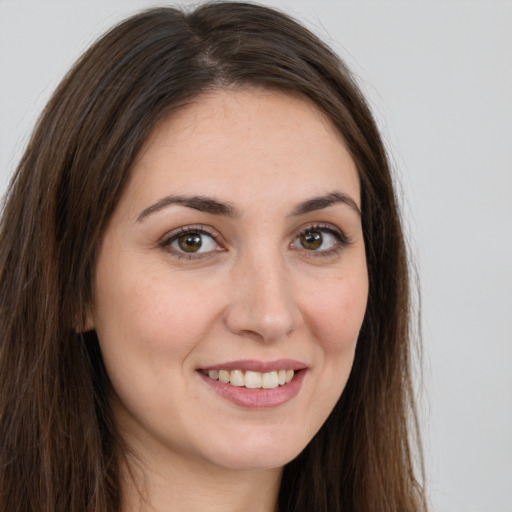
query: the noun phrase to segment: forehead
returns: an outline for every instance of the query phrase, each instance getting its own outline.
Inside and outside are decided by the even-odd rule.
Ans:
[[[341,188],[352,195],[359,205],[359,180],[355,165],[340,134],[328,117],[309,101],[299,96],[271,90],[256,89],[214,91],[204,95],[160,121],[155,127],[144,144],[132,168],[131,189],[147,201],[155,199],[154,194],[173,193],[197,193],[224,197],[231,194],[233,199],[254,198],[257,193],[283,200],[283,194],[287,189],[291,195],[303,196],[314,193],[324,193]]]

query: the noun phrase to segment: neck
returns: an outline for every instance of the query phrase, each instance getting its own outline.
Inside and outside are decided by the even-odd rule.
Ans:
[[[152,465],[128,455],[125,465],[121,472],[123,504],[122,512],[200,512],[240,512],[250,510],[254,512],[277,512],[277,504],[282,468],[264,469],[236,470],[214,467],[202,461],[187,460],[152,461]]]

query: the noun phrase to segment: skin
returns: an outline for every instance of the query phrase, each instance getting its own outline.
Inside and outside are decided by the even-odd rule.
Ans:
[[[87,327],[96,329],[105,363],[113,385],[112,406],[121,432],[130,451],[128,462],[132,476],[124,482],[125,510],[140,510],[140,491],[144,495],[143,510],[233,510],[271,511],[275,509],[282,466],[298,455],[323,424],[343,390],[350,372],[367,299],[368,281],[360,214],[360,186],[355,165],[338,132],[324,115],[304,99],[274,91],[241,89],[211,92],[159,123],[149,136],[134,165],[129,182],[108,225],[97,262],[94,304]],[[212,390],[197,369],[234,360],[272,361],[285,358],[301,361],[306,368],[298,394],[284,404],[268,408],[247,408],[233,403]],[[237,211],[235,216],[174,203],[165,205],[160,201],[168,195],[209,197]],[[175,234],[188,226],[203,239],[198,253],[184,253]],[[298,204],[336,192],[350,199],[298,213]],[[321,247],[305,248],[300,235],[308,228],[323,237]]]

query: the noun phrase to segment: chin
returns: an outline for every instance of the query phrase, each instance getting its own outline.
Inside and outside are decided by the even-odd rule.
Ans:
[[[240,470],[251,470],[272,469],[281,468],[299,455],[308,443],[310,439],[303,439],[303,433],[298,433],[290,432],[285,435],[272,435],[269,433],[263,433],[257,432],[246,435],[245,438],[230,439],[224,449],[221,448],[212,455],[212,459],[216,465],[227,469]]]

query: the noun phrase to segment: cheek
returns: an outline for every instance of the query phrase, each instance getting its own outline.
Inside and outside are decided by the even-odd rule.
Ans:
[[[155,365],[161,365],[170,359],[161,357],[172,353],[174,360],[183,359],[208,330],[217,314],[215,308],[218,301],[212,300],[205,301],[204,297],[211,297],[219,288],[214,286],[206,287],[202,280],[186,279],[173,272],[156,272],[150,268],[143,272],[130,266],[117,266],[116,273],[103,272],[98,274],[98,279],[95,321],[103,351],[118,350],[124,353],[123,357],[132,357],[144,359],[153,359]]]
[[[177,274],[161,272],[158,278],[149,271],[136,274],[130,271],[130,267],[119,266],[115,273],[98,272],[95,315],[96,329],[105,364],[114,389],[122,405],[116,409],[118,413],[126,408],[131,416],[137,417],[139,422],[147,426],[147,418],[158,418],[165,409],[173,410],[181,405],[181,398],[187,391],[187,383],[182,377],[190,365],[188,357],[202,342],[210,329],[216,315],[214,308],[215,301],[204,301],[204,289],[189,280],[178,279]],[[161,389],[173,389],[176,393],[160,394]]]
[[[310,432],[316,432],[327,418],[332,411],[344,390],[352,368],[358,336],[363,320],[366,307],[368,288],[366,271],[358,273],[346,274],[342,277],[333,277],[316,288],[316,292],[309,294],[308,321],[312,335],[315,340],[315,364],[312,370],[312,381],[316,382],[312,398],[309,417],[311,421]]]
[[[365,313],[368,293],[368,284],[366,273],[361,273],[357,275],[335,278],[331,280],[316,292],[307,297],[311,305],[308,313],[314,336],[320,343],[325,355],[354,350],[357,339]]]

